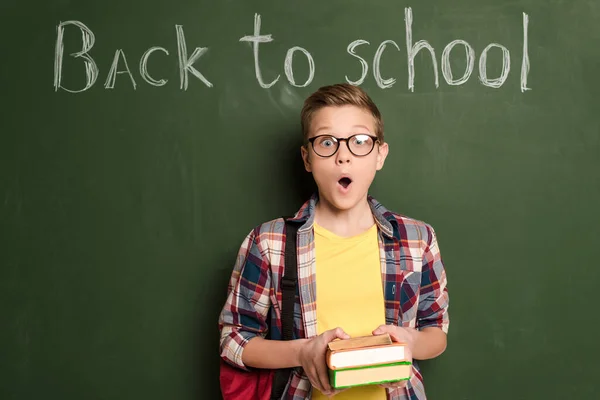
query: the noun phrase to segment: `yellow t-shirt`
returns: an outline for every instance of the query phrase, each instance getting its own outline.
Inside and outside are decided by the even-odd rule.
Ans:
[[[314,223],[316,262],[316,294],[317,326],[318,334],[340,326],[351,337],[371,335],[373,330],[385,323],[385,310],[377,232],[376,224],[365,232],[352,237],[341,237]],[[386,393],[384,388],[375,385],[350,388],[335,396],[334,400],[386,400]],[[328,399],[319,390],[313,389],[313,399]]]

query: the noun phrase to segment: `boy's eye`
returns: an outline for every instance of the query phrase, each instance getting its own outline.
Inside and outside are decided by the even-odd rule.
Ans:
[[[361,134],[359,135],[354,136],[353,143],[360,146],[369,143],[371,139],[368,135]]]
[[[335,146],[335,142],[334,141],[331,137],[324,137],[326,138],[321,138],[320,142],[319,140],[319,145],[325,147],[330,147]]]

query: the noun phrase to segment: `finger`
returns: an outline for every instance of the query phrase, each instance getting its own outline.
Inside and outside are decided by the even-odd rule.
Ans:
[[[327,394],[333,391],[332,390],[329,380],[327,369],[324,364],[321,366],[316,366],[317,380],[318,378],[319,383],[323,389],[323,394]]]
[[[379,385],[380,386],[389,389],[393,389],[402,388],[406,386],[406,380],[401,380],[403,381],[393,382],[387,383]]]
[[[340,389],[338,390],[332,389],[332,393],[331,393],[330,397],[333,397],[349,389]]]
[[[326,391],[319,385],[317,380],[315,380],[309,379],[313,388],[314,389],[319,390],[321,393],[326,394]]]
[[[305,370],[305,372],[312,386],[321,392],[324,393],[325,391],[321,385],[317,371],[314,368],[309,370]]]
[[[310,370],[306,371],[305,371],[309,381],[312,386],[320,392],[326,395],[328,393],[325,389],[321,383],[321,380],[319,374],[319,370],[318,372],[316,368],[311,368]]]

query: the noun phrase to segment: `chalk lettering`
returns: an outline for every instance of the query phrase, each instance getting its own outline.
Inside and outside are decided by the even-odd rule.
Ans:
[[[296,46],[289,49],[286,56],[284,64],[284,70],[287,78],[290,84],[296,87],[305,87],[309,85],[312,81],[314,77],[315,70],[314,61],[312,57],[309,52],[305,49],[301,47]],[[293,69],[292,65],[294,52],[301,51],[307,58],[309,65],[309,76],[306,82],[302,85],[296,84],[293,74]]]
[[[527,13],[523,13],[523,57],[521,71],[521,93],[532,89],[527,86],[527,80],[530,68],[530,65],[528,49],[528,31],[529,17]]]
[[[384,79],[381,77],[380,66],[380,62],[381,56],[386,48],[387,44],[393,44],[399,52],[400,50],[399,46],[392,40],[385,40],[379,46],[374,57],[373,68],[373,74],[376,82],[379,87],[383,89],[389,88],[393,86],[396,81],[395,78]]]
[[[104,86],[107,89],[113,89],[115,84],[117,74],[127,73],[131,80],[134,91],[136,88],[136,83],[132,75],[127,62],[126,57],[121,48],[116,50],[114,58]],[[121,57],[122,57],[126,70],[119,71],[118,68],[119,61]]]
[[[144,53],[140,60],[139,70],[142,77],[146,82],[154,86],[160,87],[165,85],[169,81],[165,79],[156,80],[151,77],[148,72],[147,65],[149,56],[154,52],[158,50],[163,51],[167,56],[170,53],[165,49],[161,47],[151,47]]]
[[[368,71],[368,64],[366,60],[358,55],[357,55],[355,50],[357,46],[365,44],[369,44],[369,42],[361,39],[354,41],[347,46],[347,52],[354,57],[358,58],[361,64],[362,69],[362,73],[360,78],[356,81],[351,81],[349,77],[346,74],[345,78],[348,83],[356,86],[361,85],[364,81],[367,75]]]
[[[510,54],[509,50],[505,47],[499,44],[495,43],[491,43],[484,49],[480,57],[479,64],[479,78],[482,84],[489,87],[496,88],[500,88],[503,84],[507,78],[510,70]],[[500,77],[493,79],[489,79],[487,76],[487,54],[489,50],[494,47],[497,47],[501,49],[503,54],[503,62],[502,69]]]
[[[260,68],[259,57],[259,47],[260,43],[268,43],[273,41],[272,35],[260,35],[261,21],[261,17],[259,14],[255,14],[254,25],[254,35],[250,36],[245,36],[239,39],[240,42],[249,42],[253,43],[253,49],[255,70],[256,78],[259,84],[263,88],[270,88],[279,80],[280,76],[279,74],[272,82],[268,83],[264,83],[261,72]]]
[[[208,88],[213,87],[213,84],[206,79],[203,74],[193,67],[193,65],[201,56],[207,52],[208,48],[200,47],[196,47],[191,56],[188,59],[187,52],[187,48],[182,25],[176,25],[180,74],[180,88],[187,91],[188,85],[188,72],[190,72],[204,83]]]
[[[474,68],[475,54],[474,50],[465,40],[454,40],[446,46],[442,54],[441,67],[444,78],[449,85],[461,85],[468,81]],[[450,59],[450,53],[455,45],[462,44],[465,48],[467,65],[465,72],[461,78],[454,80],[453,77],[449,57]]]
[[[88,53],[94,45],[95,37],[93,33],[87,26],[80,22],[71,20],[59,23],[57,30],[57,39],[55,49],[54,76],[54,87],[57,92],[59,88],[72,93],[79,93],[87,90],[93,86],[97,79],[99,72],[98,68],[95,62]],[[68,25],[75,25],[80,29],[82,37],[82,51],[70,54],[75,58],[83,58],[84,60],[86,75],[86,84],[84,88],[80,90],[73,90],[65,88],[61,85],[62,75],[62,69],[64,50],[63,35],[64,37],[64,27]]]
[[[409,7],[405,9],[405,17],[406,39],[407,48],[408,68],[408,88],[414,93],[414,58],[419,51],[425,48],[430,52],[434,71],[435,87],[438,88],[439,86],[438,70],[436,57],[434,49],[427,41],[423,40],[418,41],[413,46],[412,39],[412,22],[413,20],[412,9]]]

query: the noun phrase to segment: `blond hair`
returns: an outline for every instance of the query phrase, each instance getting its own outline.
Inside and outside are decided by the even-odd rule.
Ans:
[[[379,110],[375,104],[365,91],[359,87],[345,83],[326,86],[320,88],[305,100],[301,113],[301,124],[305,143],[308,138],[310,126],[314,113],[323,107],[352,105],[363,109],[371,114],[375,121],[375,133],[381,144],[384,140],[383,121]]]

